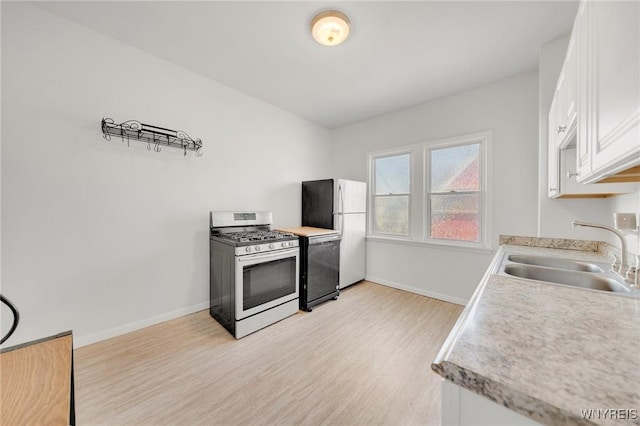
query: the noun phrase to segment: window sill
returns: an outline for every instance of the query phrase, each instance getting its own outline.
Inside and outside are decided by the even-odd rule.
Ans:
[[[391,237],[387,237],[367,235],[366,240],[371,242],[375,242],[393,244],[404,245],[447,250],[459,251],[483,254],[491,254],[495,251],[492,247],[473,246],[462,243],[457,243],[445,242],[441,243],[430,241],[419,241],[403,238]]]

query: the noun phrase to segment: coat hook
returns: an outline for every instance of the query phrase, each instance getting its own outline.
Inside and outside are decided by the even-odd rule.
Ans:
[[[177,148],[182,147],[185,158],[188,151],[194,151],[197,156],[202,156],[202,141],[199,139],[192,139],[188,134],[181,130],[176,131],[156,126],[148,125],[142,123],[135,120],[131,120],[118,124],[109,118],[103,118],[101,123],[102,127],[103,137],[106,140],[111,140],[112,136],[120,137],[123,144],[126,138],[128,148],[132,139],[142,142],[147,142],[147,150],[151,151],[152,147],[155,152],[162,152],[161,145]]]

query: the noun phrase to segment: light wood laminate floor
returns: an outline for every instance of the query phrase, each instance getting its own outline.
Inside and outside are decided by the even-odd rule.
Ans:
[[[212,318],[206,310],[75,350],[76,413],[79,425],[193,425],[197,424],[250,425],[328,424],[333,425],[438,425],[440,413],[440,377],[431,371],[430,364],[462,310],[460,306],[368,282],[363,282],[343,290],[338,301],[330,301],[315,307],[312,313],[302,312],[237,341]]]

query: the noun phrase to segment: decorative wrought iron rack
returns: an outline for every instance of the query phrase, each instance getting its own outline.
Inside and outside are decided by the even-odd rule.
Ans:
[[[193,139],[184,131],[177,131],[156,126],[145,124],[135,120],[131,120],[118,124],[111,118],[102,118],[102,130],[104,139],[110,141],[112,135],[119,137],[129,145],[131,140],[146,142],[148,151],[152,149],[156,152],[161,152],[161,146],[166,146],[183,150],[186,157],[187,151],[194,151],[197,156],[201,156],[203,152],[201,139]]]

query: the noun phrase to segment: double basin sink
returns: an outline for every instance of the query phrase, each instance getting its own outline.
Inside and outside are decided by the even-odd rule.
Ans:
[[[593,263],[576,260],[530,255],[510,254],[506,253],[500,268],[500,274],[561,285],[570,286],[599,291],[612,292],[633,297],[640,297],[640,291],[631,287],[609,270],[609,266],[601,263]]]

